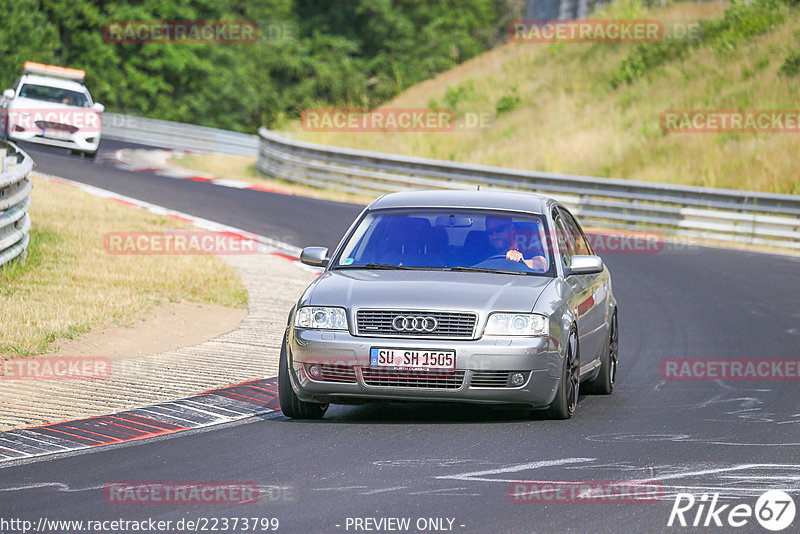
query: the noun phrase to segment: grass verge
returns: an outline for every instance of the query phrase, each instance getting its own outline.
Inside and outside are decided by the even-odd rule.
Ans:
[[[186,301],[244,308],[247,304],[247,293],[236,272],[215,255],[110,255],[104,251],[104,234],[114,231],[153,231],[192,228],[185,223],[97,197],[68,186],[32,176],[33,186],[31,211],[32,227],[27,259],[0,270],[0,355],[14,357],[36,355],[48,351],[61,338],[72,339],[99,324],[126,324],[138,315],[164,302]]]
[[[800,62],[797,44],[800,33],[800,9],[783,0],[719,2],[671,2],[663,8],[646,9],[639,0],[610,3],[596,18],[659,19],[667,23],[701,23],[703,36],[693,43],[510,43],[486,53],[435,78],[408,89],[384,107],[405,108],[452,108],[459,117],[468,113],[490,113],[494,120],[489,128],[446,132],[309,132],[296,122],[287,129],[292,137],[304,141],[431,158],[520,169],[793,194],[800,194],[800,158],[796,158],[797,133],[663,133],[659,117],[665,110],[756,109],[796,110],[800,95]]]

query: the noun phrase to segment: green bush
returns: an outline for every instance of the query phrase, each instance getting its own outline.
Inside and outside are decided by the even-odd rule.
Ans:
[[[518,107],[521,101],[517,88],[516,86],[511,88],[511,94],[503,95],[498,101],[496,105],[496,111],[498,115],[512,111]]]
[[[779,73],[784,76],[788,77],[792,77],[797,76],[800,71],[800,51],[797,52],[787,57],[787,58],[779,69]]]
[[[475,96],[474,80],[469,80],[461,84],[447,87],[443,99],[445,107],[456,112],[460,111],[461,104],[471,101]]]

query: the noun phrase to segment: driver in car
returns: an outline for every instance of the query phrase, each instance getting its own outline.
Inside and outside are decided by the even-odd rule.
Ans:
[[[528,259],[524,258],[523,253],[517,249],[514,223],[509,219],[501,218],[487,217],[486,222],[486,232],[492,246],[496,251],[498,255],[505,255],[506,259],[516,262],[522,261],[528,267],[533,270],[542,272],[547,270],[547,259],[542,255],[535,255]]]

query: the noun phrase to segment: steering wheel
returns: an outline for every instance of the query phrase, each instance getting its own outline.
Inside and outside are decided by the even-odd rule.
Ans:
[[[512,270],[524,272],[530,271],[524,262],[509,260],[506,256],[506,254],[495,254],[473,265],[474,267],[491,269]]]

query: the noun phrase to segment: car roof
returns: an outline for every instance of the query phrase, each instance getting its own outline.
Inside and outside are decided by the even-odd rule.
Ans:
[[[21,78],[22,83],[28,83],[75,91],[83,93],[88,93],[88,91],[84,85],[78,82],[61,78],[31,74],[24,74]]]
[[[428,190],[393,193],[387,194],[374,201],[368,208],[372,209],[445,207],[452,208],[492,209],[525,212],[539,214],[546,213],[548,203],[553,200],[540,194],[506,191],[486,191]]]

